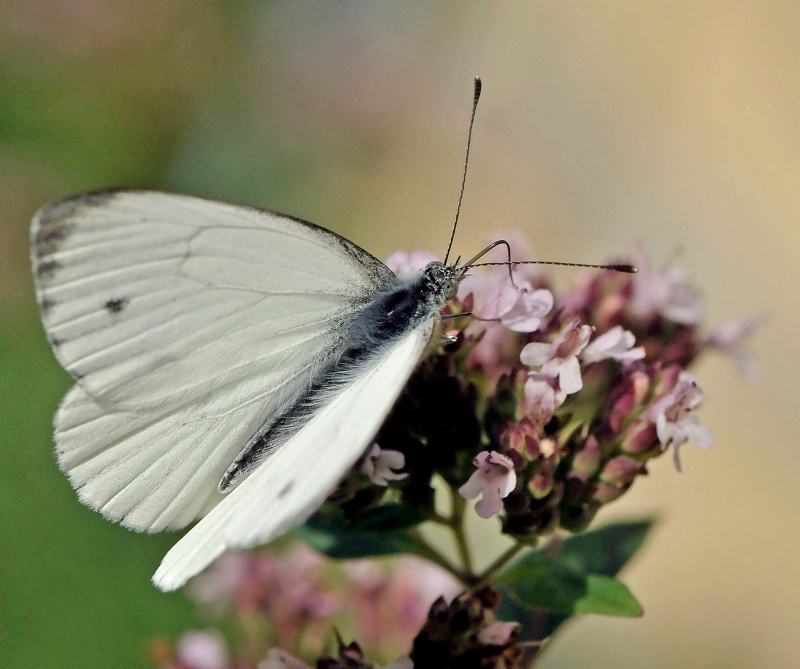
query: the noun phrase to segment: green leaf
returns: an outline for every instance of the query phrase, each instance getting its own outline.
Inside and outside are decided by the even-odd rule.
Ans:
[[[342,522],[316,516],[291,532],[294,536],[306,542],[313,548],[329,557],[337,559],[349,559],[411,553],[425,557],[425,555],[409,534],[400,529],[385,531],[346,528]]]
[[[589,574],[586,579],[587,590],[585,595],[575,603],[575,613],[592,613],[612,616],[631,617],[638,617],[643,615],[643,609],[625,584],[611,577]]]
[[[529,554],[500,574],[495,582],[507,592],[511,598],[532,609],[538,609],[560,613],[574,613],[574,603],[586,593],[585,575],[558,560],[549,558],[537,551]]]
[[[611,524],[564,540],[557,556],[548,555],[552,549],[532,551],[518,560],[498,576],[495,582],[503,591],[507,598],[500,611],[501,618],[521,621],[525,629],[538,630],[537,638],[551,634],[575,613],[589,613],[629,617],[642,616],[643,609],[626,586],[614,578],[642,545],[654,521],[649,519]]]
[[[612,523],[594,530],[571,536],[564,540],[558,559],[570,564],[586,573],[600,574],[608,576],[616,576],[625,564],[629,561],[642,545],[656,519],[640,519],[642,520]]]
[[[383,531],[404,529],[415,526],[425,521],[427,517],[409,505],[402,503],[389,503],[367,509],[361,513],[356,521],[349,527],[349,531]]]
[[[553,559],[537,552],[528,556],[501,574],[496,582],[511,599],[531,609],[557,614],[594,613],[618,616],[640,616],[643,610],[625,585],[613,578],[601,575],[583,573],[557,558]]]

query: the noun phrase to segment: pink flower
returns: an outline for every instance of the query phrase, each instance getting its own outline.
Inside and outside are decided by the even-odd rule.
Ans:
[[[413,274],[423,269],[430,263],[439,259],[435,254],[426,251],[418,250],[414,250],[407,252],[398,250],[392,253],[386,260],[386,264],[397,276],[401,276]]]
[[[520,629],[520,624],[516,622],[495,622],[482,629],[478,634],[478,640],[485,645],[504,646],[510,642],[514,633]]]
[[[236,614],[246,616],[259,612],[268,618],[281,645],[290,648],[298,636],[314,625],[321,626],[342,607],[339,596],[324,585],[325,560],[305,544],[297,543],[279,556],[250,551],[224,554],[207,570],[190,582],[190,594],[200,601],[218,608],[232,607]]]
[[[755,380],[757,373],[752,361],[752,352],[746,349],[743,344],[764,321],[763,317],[726,322],[714,329],[706,340],[706,344],[730,356],[735,362],[740,373],[748,380]]]
[[[361,471],[366,474],[371,481],[377,485],[383,486],[387,486],[389,481],[401,480],[408,477],[409,473],[394,471],[402,469],[405,465],[405,455],[397,450],[381,449],[379,445],[375,442],[372,446],[364,459],[361,466]]]
[[[191,631],[182,635],[177,644],[177,655],[180,666],[190,669],[227,669],[229,661],[229,656],[225,642],[220,633],[216,631],[203,632]]]
[[[472,321],[464,332],[468,337],[475,338],[480,337],[480,341],[476,344],[470,353],[468,363],[470,368],[480,368],[490,381],[495,382],[504,374],[510,373],[518,360],[519,336],[498,323],[493,322],[489,323],[476,321]]]
[[[380,651],[382,656],[390,656],[408,649],[427,618],[432,603],[438,598],[443,597],[449,601],[462,589],[459,582],[442,568],[415,557],[408,556],[394,560],[389,564],[372,560],[356,560],[345,563],[343,568],[349,582],[346,608],[353,613],[355,625],[355,637],[374,652]]]
[[[534,289],[528,281],[517,281],[516,298],[511,308],[500,316],[501,324],[512,331],[526,333],[535,331],[539,329],[543,319],[553,308],[554,300],[552,293],[546,289]]]
[[[526,415],[538,433],[552,417],[556,408],[562,404],[566,396],[564,392],[555,390],[552,378],[540,374],[533,373],[529,374],[524,386],[523,407]]]
[[[502,499],[508,496],[514,489],[516,485],[516,476],[513,463],[509,458],[495,451],[482,451],[471,461],[478,468],[464,485],[459,488],[459,493],[466,499],[473,499],[482,493],[482,497],[475,507],[476,511],[480,517],[487,519],[499,513],[503,509]]]
[[[611,358],[621,361],[631,361],[644,358],[645,352],[643,347],[632,348],[635,342],[635,335],[618,325],[592,340],[581,353],[581,359],[588,364]]]
[[[650,410],[650,418],[655,421],[658,438],[664,449],[672,442],[674,462],[677,470],[681,471],[678,448],[682,444],[689,440],[700,448],[706,449],[714,444],[714,438],[710,431],[694,416],[689,413],[703,402],[703,394],[693,376],[686,372],[681,372],[676,385],[673,390],[653,403]]]
[[[647,318],[659,314],[675,322],[687,325],[697,325],[703,317],[703,305],[697,290],[688,281],[682,268],[670,265],[657,272],[653,270],[649,252],[640,247],[634,255],[634,263],[638,268],[638,273],[632,277],[633,292],[627,309],[636,317]]]
[[[497,271],[484,275],[469,275],[462,282],[459,293],[465,298],[471,294],[474,299],[473,313],[480,319],[498,321],[507,328],[516,332],[533,332],[541,326],[543,318],[551,311],[554,301],[552,293],[546,289],[535,289],[527,279],[516,276],[513,283],[506,267],[502,272]]]
[[[522,350],[520,358],[524,365],[540,367],[539,374],[559,379],[559,388],[568,395],[574,393],[582,389],[582,382],[579,362],[577,356],[586,346],[592,331],[589,325],[579,325],[579,320],[574,318],[552,343],[533,342],[526,345]]]

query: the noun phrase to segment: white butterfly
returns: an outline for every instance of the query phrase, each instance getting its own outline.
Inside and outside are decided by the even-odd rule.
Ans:
[[[140,191],[114,191],[80,195],[43,208],[35,215],[32,232],[37,295],[48,337],[61,364],[78,381],[62,402],[54,421],[58,461],[85,504],[133,529],[151,532],[179,528],[202,518],[166,555],[153,580],[162,590],[175,590],[228,549],[242,549],[269,541],[309,517],[368,446],[437,331],[440,308],[454,296],[467,267],[434,262],[412,277],[397,278],[384,264],[348,240],[315,225],[274,213],[181,195]]]

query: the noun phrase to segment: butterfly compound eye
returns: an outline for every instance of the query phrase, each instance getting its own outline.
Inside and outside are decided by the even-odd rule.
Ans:
[[[445,296],[448,301],[455,298],[458,291],[459,283],[458,279],[451,278],[446,281],[445,288]]]

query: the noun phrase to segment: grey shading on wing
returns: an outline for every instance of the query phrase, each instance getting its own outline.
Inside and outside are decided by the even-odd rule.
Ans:
[[[37,295],[48,337],[61,364],[78,380],[58,410],[55,423],[58,460],[84,503],[131,527],[151,531],[181,527],[207,512],[220,498],[216,485],[228,466],[256,432],[295,401],[341,348],[349,323],[394,276],[381,262],[350,242],[317,226],[273,213],[186,196],[154,192],[122,191],[83,195],[46,207],[35,215],[32,233]]]
[[[368,445],[404,386],[430,341],[436,321],[431,318],[424,321],[384,350],[325,405],[278,451],[231,492],[178,542],[165,556],[153,579],[161,590],[174,590],[201,571],[226,550],[251,547],[273,539],[310,516]]]

